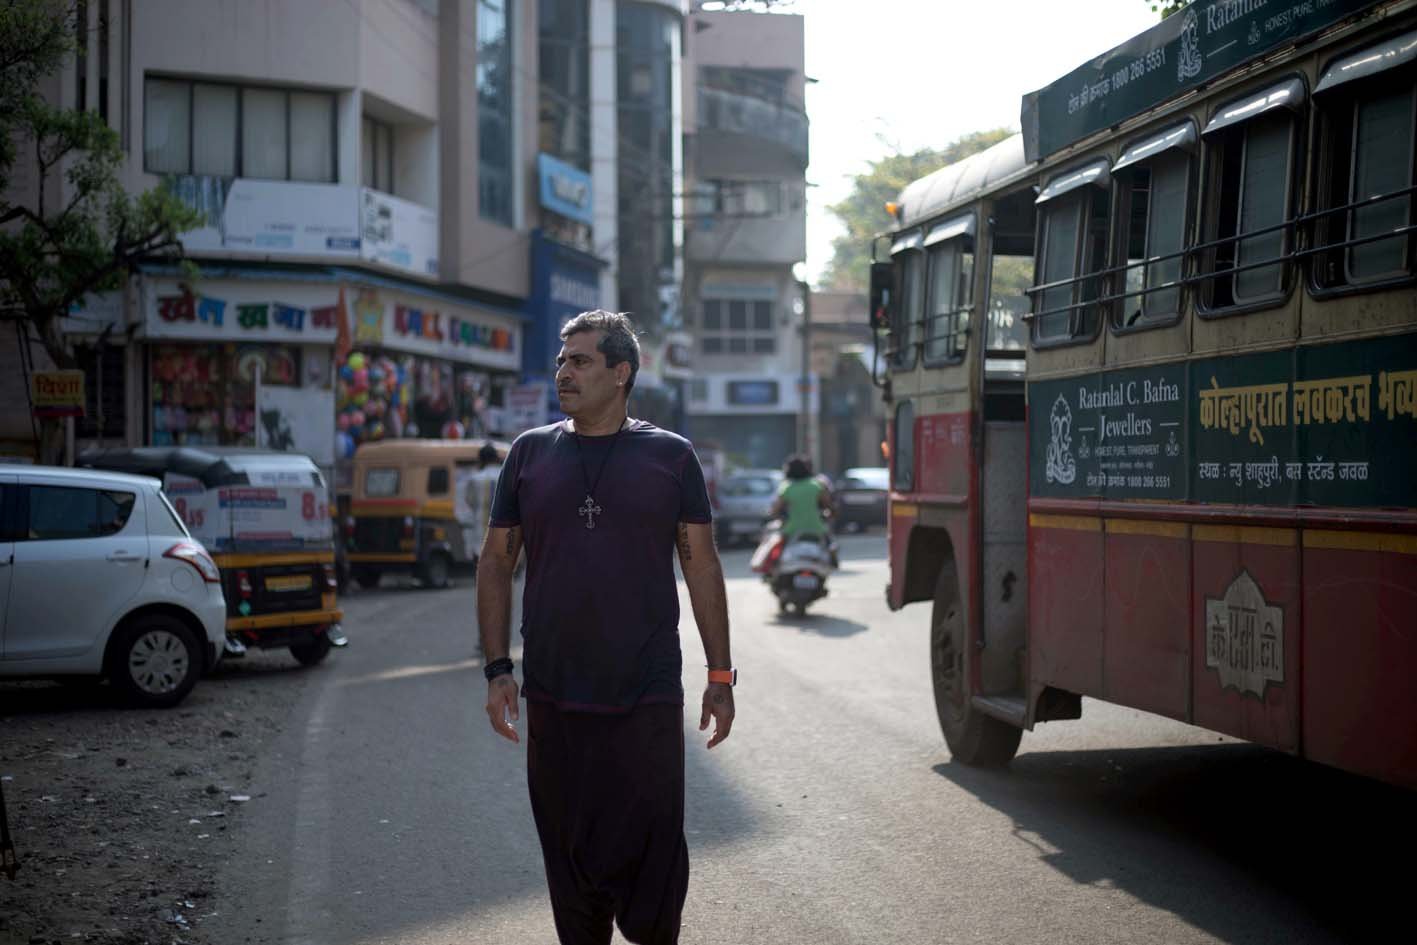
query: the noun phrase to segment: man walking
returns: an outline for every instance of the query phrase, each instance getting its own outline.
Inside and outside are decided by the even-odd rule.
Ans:
[[[615,921],[629,942],[657,945],[677,943],[688,880],[688,853],[683,831],[684,766],[682,662],[678,636],[679,607],[672,560],[676,548],[709,665],[699,729],[715,723],[709,749],[727,738],[734,720],[733,681],[724,579],[712,538],[711,512],[700,465],[687,440],[626,415],[639,364],[638,342],[626,316],[595,310],[579,315],[564,327],[556,377],[559,403],[569,420],[526,432],[516,439],[502,469],[478,569],[478,615],[488,683],[487,712],[494,732],[517,743],[518,693],[510,657],[511,570],[524,544],[529,559],[523,602],[523,686],[528,716],[527,771],[532,808],[542,848],[555,925],[561,945],[607,945]]]

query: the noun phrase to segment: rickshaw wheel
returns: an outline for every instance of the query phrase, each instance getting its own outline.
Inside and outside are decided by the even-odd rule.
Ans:
[[[380,570],[367,565],[356,565],[351,574],[362,589],[373,589],[379,586],[381,575]]]
[[[306,643],[294,644],[289,647],[291,653],[302,665],[313,666],[324,660],[333,646],[325,633],[321,633]]]
[[[426,562],[421,565],[417,576],[425,586],[435,588],[447,588],[450,584],[451,564],[447,555],[437,551],[429,557]]]

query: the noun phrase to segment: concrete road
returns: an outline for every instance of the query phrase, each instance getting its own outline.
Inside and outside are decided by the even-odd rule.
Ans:
[[[696,727],[704,659],[685,600],[684,655],[689,739],[687,821],[693,872],[682,940],[686,945],[915,943],[1315,943],[1388,940],[1409,922],[1415,823],[1413,795],[1158,718],[1088,701],[1081,722],[1052,723],[1025,735],[1020,755],[1006,772],[981,772],[952,763],[935,722],[926,657],[928,604],[891,614],[884,608],[884,539],[878,533],[843,539],[846,560],[831,592],[806,618],[780,618],[767,591],[747,571],[747,551],[725,552],[739,688],[734,735],[710,753]],[[345,601],[352,646],[319,669],[281,740],[258,772],[246,851],[225,868],[224,941],[343,944],[555,943],[526,793],[523,748],[494,737],[486,723],[469,577],[449,591],[387,585]]]

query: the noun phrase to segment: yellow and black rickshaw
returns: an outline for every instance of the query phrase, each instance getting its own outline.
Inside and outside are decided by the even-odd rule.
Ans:
[[[313,461],[303,454],[223,447],[153,447],[86,451],[79,458],[79,465],[152,476],[161,479],[166,493],[192,535],[205,546],[220,569],[227,606],[227,658],[242,656],[247,648],[287,648],[305,666],[323,661],[332,648],[346,645],[337,598],[330,496],[324,477]]]
[[[479,461],[483,448],[490,443],[500,460],[506,456],[508,444],[478,439],[452,440],[397,439],[362,444],[354,456],[353,489],[350,504],[352,542],[347,555],[353,578],[364,588],[376,587],[384,572],[412,573],[425,587],[448,587],[454,566],[475,564],[486,525],[491,496],[500,466]]]

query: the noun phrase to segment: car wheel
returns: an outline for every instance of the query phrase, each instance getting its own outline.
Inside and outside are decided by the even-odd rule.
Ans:
[[[303,666],[314,666],[323,661],[332,649],[332,643],[326,633],[320,633],[311,640],[305,643],[291,645],[289,649],[292,654]]]
[[[176,618],[163,615],[141,617],[123,629],[112,652],[109,675],[113,684],[123,692],[128,701],[138,706],[152,708],[173,706],[181,702],[195,685],[202,668],[202,655],[196,636],[188,626]]]

